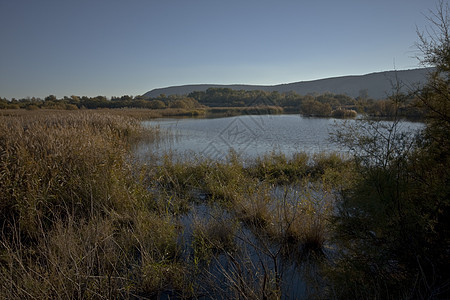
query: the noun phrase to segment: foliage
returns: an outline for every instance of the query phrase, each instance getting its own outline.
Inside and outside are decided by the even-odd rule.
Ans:
[[[329,93],[309,95],[299,95],[294,92],[282,93],[259,90],[233,90],[229,88],[210,88],[205,91],[196,91],[186,95],[175,95],[167,96],[163,94],[153,98],[145,98],[141,96],[134,97],[126,95],[109,99],[103,96],[90,97],[82,96],[65,96],[60,99],[53,95],[49,95],[45,99],[35,98],[14,99],[10,100],[0,98],[0,109],[51,109],[64,110],[87,109],[121,109],[126,108],[156,110],[166,110],[163,114],[168,115],[170,111],[183,110],[185,115],[191,116],[205,113],[207,108],[209,113],[226,115],[251,114],[300,113],[306,116],[347,118],[354,117],[356,111],[376,117],[392,117],[394,112],[409,118],[423,118],[424,114],[423,109],[416,105],[418,101],[417,96],[409,96],[397,111],[389,100],[355,99],[345,95],[338,95]],[[173,115],[180,115],[178,112]]]
[[[349,147],[354,154],[359,173],[353,186],[342,191],[339,209],[334,219],[335,237],[338,252],[332,266],[328,271],[331,286],[330,295],[339,298],[445,298],[449,296],[450,261],[449,226],[450,214],[449,161],[449,85],[449,21],[448,6],[441,2],[433,22],[434,28],[430,32],[439,35],[431,38],[431,42],[420,34],[421,48],[424,55],[423,62],[435,66],[426,85],[417,93],[418,99],[427,110],[426,128],[416,137],[409,136],[401,132],[397,118],[389,125],[381,121],[361,121],[338,133],[336,139]],[[398,117],[399,100],[404,98],[396,93],[392,99],[393,115]]]
[[[194,109],[198,109],[203,107],[194,99],[182,96],[160,97],[153,99],[145,99],[140,96],[133,97],[131,96],[125,95],[121,97],[112,97],[110,100],[103,96],[90,97],[82,96],[83,97],[75,96],[68,97],[66,96],[58,100],[55,95],[50,95],[44,98],[46,99],[34,98],[26,98],[18,100],[14,99],[10,101],[6,99],[0,99],[0,109],[16,108],[31,109],[35,109],[39,108],[46,109],[71,110],[87,108],[90,109],[111,108],[109,109],[128,108],[155,109],[173,108]]]
[[[327,117],[331,116],[332,109],[331,105],[327,103],[323,103],[315,100],[306,100],[302,103],[301,108],[301,110],[302,114],[308,116]]]
[[[331,112],[332,117],[337,118],[354,118],[357,116],[357,112],[355,110],[345,109],[340,109],[342,108],[335,110]]]

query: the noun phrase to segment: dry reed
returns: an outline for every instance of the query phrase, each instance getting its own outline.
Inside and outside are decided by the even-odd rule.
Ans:
[[[27,112],[0,116],[0,217],[0,297],[6,299],[31,298],[91,298],[98,299],[127,298],[135,295],[148,296],[156,294],[168,286],[176,287],[182,284],[183,265],[177,262],[176,229],[175,223],[169,215],[161,215],[153,210],[153,199],[136,176],[136,171],[128,158],[130,141],[137,137],[141,130],[138,120],[125,116],[88,112]]]

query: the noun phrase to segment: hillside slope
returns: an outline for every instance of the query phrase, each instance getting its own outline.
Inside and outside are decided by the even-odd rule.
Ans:
[[[367,95],[371,98],[376,99],[380,99],[384,98],[392,92],[392,85],[398,80],[404,86],[403,90],[407,91],[418,84],[425,82],[426,76],[430,70],[429,68],[379,72],[362,75],[335,77],[317,80],[298,82],[268,86],[266,85],[252,85],[236,84],[232,85],[208,84],[183,85],[154,89],[144,94],[144,97],[150,98],[158,96],[161,94],[170,95],[183,95],[195,91],[204,91],[212,87],[217,87],[230,88],[234,90],[253,90],[276,91],[281,93],[292,91],[302,95],[313,93],[321,93],[330,92],[336,94],[345,94],[352,97],[358,97],[363,91],[367,91]]]

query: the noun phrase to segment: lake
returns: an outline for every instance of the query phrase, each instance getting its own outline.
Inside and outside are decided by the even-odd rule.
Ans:
[[[262,193],[265,197],[259,197],[259,193],[245,195],[242,199],[249,199],[249,202],[233,201],[235,209],[210,200],[208,194],[194,187],[187,198],[192,197],[188,211],[178,216],[182,229],[178,242],[183,249],[183,259],[188,262],[196,257],[194,248],[196,228],[210,229],[211,238],[224,232],[231,232],[237,252],[218,252],[199,274],[206,274],[214,287],[224,291],[228,289],[236,274],[236,264],[243,268],[248,281],[256,281],[255,288],[261,283],[262,274],[278,274],[280,292],[284,298],[295,299],[307,299],[321,288],[322,280],[317,262],[333,255],[335,247],[327,240],[318,253],[308,252],[302,245],[293,243],[290,249],[276,239],[269,238],[250,225],[242,215],[241,209],[267,206],[271,216],[278,216],[271,220],[275,222],[291,216],[291,223],[308,215],[285,214],[292,209],[304,205],[320,215],[333,203],[335,195],[323,189],[320,183],[310,182],[287,185],[274,185],[267,188],[268,193]],[[243,115],[234,117],[212,118],[157,119],[144,122],[144,126],[160,128],[160,138],[139,144],[135,150],[139,158],[146,159],[147,155],[171,153],[182,159],[194,155],[223,160],[232,149],[245,158],[251,159],[275,151],[290,156],[298,152],[313,153],[334,151],[345,153],[346,150],[328,141],[331,133],[346,122],[353,123],[360,121],[325,118],[309,118],[298,115]],[[399,125],[399,131],[413,132],[424,127],[422,123],[402,121]],[[199,294],[212,295],[203,299],[228,299],[228,295],[222,297],[209,290],[209,285],[199,287]],[[173,195],[155,193],[157,197],[172,199]],[[161,298],[170,299],[171,293],[163,294]],[[307,219],[302,219],[301,224],[307,224]],[[257,190],[264,190],[262,183]],[[226,228],[224,224],[235,224]],[[257,202],[261,199],[268,202]],[[389,125],[390,121],[382,121]],[[241,204],[247,202],[248,207]],[[279,230],[284,230],[281,224]]]
[[[345,122],[358,122],[358,120],[347,120],[327,118],[317,118],[303,117],[299,115],[242,115],[233,117],[215,118],[167,118],[144,121],[144,126],[158,126],[163,133],[160,140],[140,144],[135,151],[139,156],[150,153],[161,154],[170,152],[176,155],[190,155],[195,154],[215,159],[221,159],[227,156],[230,150],[234,150],[244,158],[254,158],[274,151],[283,153],[288,156],[302,151],[309,154],[332,151],[345,152],[346,150],[329,141],[330,133]],[[401,126],[404,130],[413,131],[423,128],[423,124],[406,121],[402,121]]]

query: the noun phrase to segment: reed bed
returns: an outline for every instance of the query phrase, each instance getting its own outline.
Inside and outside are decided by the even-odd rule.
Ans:
[[[205,108],[199,108],[191,109],[177,108],[155,109],[133,108],[110,109],[106,108],[100,109],[81,109],[80,112],[87,114],[105,115],[114,116],[121,116],[141,120],[146,120],[154,118],[171,117],[193,117],[205,115],[209,111]],[[29,110],[21,109],[9,109],[1,110],[0,108],[0,116],[34,116],[38,114],[41,116],[48,115],[74,113],[66,110],[48,109]]]
[[[328,220],[333,210],[334,192],[349,181],[351,174],[349,162],[334,154],[320,154],[313,156],[299,154],[290,159],[274,153],[245,164],[234,152],[223,163],[199,157],[180,161],[168,155],[159,160],[135,163],[131,152],[134,144],[143,138],[153,138],[159,133],[154,129],[141,127],[140,122],[146,115],[133,110],[59,111],[52,110],[20,111],[9,110],[0,116],[0,298],[9,299],[59,298],[80,299],[156,298],[162,295],[193,298],[205,295],[212,297],[260,297],[279,298],[283,296],[282,284],[288,279],[279,268],[282,260],[300,261],[311,253],[320,255],[326,244]],[[201,202],[210,216],[206,219],[196,218],[188,225],[181,222]],[[186,227],[191,227],[190,244],[183,243]]]
[[[112,115],[116,115],[130,117],[141,120],[146,120],[154,118],[175,117],[194,117],[217,116],[227,116],[244,115],[278,114],[283,113],[283,108],[276,106],[254,106],[250,107],[208,107],[186,108],[171,108],[157,109],[135,108],[124,108],[110,109],[106,108],[90,109],[81,109],[84,113],[88,113]],[[66,113],[68,110],[49,109],[44,108],[38,109],[36,106],[36,109],[0,109],[0,115],[8,116],[19,116],[34,115],[38,114],[43,115],[52,115],[56,113]]]
[[[129,156],[130,141],[136,138],[142,131],[137,120],[129,117],[91,112],[28,112],[13,116],[0,116],[0,279],[0,299],[65,298],[92,298],[99,299],[126,298],[139,295],[149,297],[168,287],[175,288],[183,283],[183,265],[177,260],[178,250],[176,242],[177,232],[176,223],[170,215],[163,215],[155,211],[152,197],[141,183],[135,167],[130,162]]]
[[[171,198],[171,207],[202,204],[202,211],[206,211],[209,216],[205,219],[193,218],[192,243],[193,250],[192,257],[188,258],[197,268],[201,266],[201,273],[217,279],[213,284],[202,276],[196,281],[202,280],[203,284],[208,286],[207,290],[214,291],[227,297],[267,297],[275,299],[286,296],[287,289],[296,289],[287,283],[303,275],[291,271],[288,266],[301,266],[309,260],[321,261],[327,254],[327,249],[330,245],[330,222],[340,190],[352,183],[352,163],[339,155],[322,153],[311,156],[299,154],[291,158],[275,153],[269,154],[252,162],[244,162],[234,153],[230,153],[226,160],[220,162],[200,157],[191,157],[178,161],[167,155],[149,177],[157,179],[153,181],[153,188]],[[321,288],[312,289],[318,296]],[[320,281],[316,272],[313,280]],[[176,201],[184,205],[175,205]],[[219,281],[221,288],[216,285]]]

